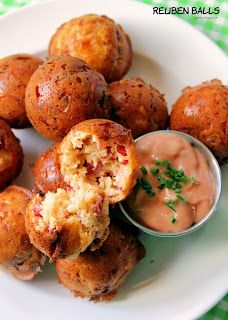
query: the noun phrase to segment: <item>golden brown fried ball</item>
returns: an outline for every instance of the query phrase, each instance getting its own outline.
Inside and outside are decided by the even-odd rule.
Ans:
[[[143,257],[146,254],[144,248],[138,240],[136,235],[129,230],[129,226],[123,226],[112,222],[110,226],[110,232],[108,238],[103,244],[101,248],[93,252],[88,250],[83,253],[74,259],[68,259],[56,260],[56,268],[59,280],[60,283],[70,290],[75,297],[88,298],[93,301],[98,302],[113,299],[117,292],[127,276],[135,266]]]
[[[167,105],[163,95],[151,85],[146,84],[141,78],[137,77],[136,78],[124,79],[117,82],[114,82],[109,85],[109,90],[111,110],[111,119],[130,129],[134,138],[135,138],[152,131],[164,129],[167,127],[168,115]]]
[[[67,185],[64,181],[62,174],[61,176],[60,168],[57,151],[59,144],[60,143],[56,143],[51,146],[40,155],[35,164],[33,169],[34,177],[34,191],[36,192],[47,193],[48,191],[52,192],[56,192],[58,188],[66,189]]]
[[[48,138],[59,141],[65,136],[74,125],[84,120],[97,117],[106,118],[108,115],[108,108],[106,98],[107,85],[105,80],[102,75],[88,66],[80,59],[68,56],[57,56],[50,59],[39,67],[32,76],[27,86],[25,99],[27,115],[33,125],[40,133]]]
[[[67,184],[73,188],[77,186],[78,182],[82,181],[101,190],[108,198],[111,203],[119,202],[128,196],[135,184],[137,173],[140,167],[139,160],[135,145],[132,137],[130,131],[119,124],[109,120],[101,119],[93,119],[84,121],[73,127],[66,137],[62,141],[59,148],[59,157],[61,172]]]
[[[45,258],[30,242],[25,227],[24,215],[27,204],[32,199],[32,194],[29,190],[13,185],[4,190],[0,195],[0,264],[10,272],[17,278],[21,280],[31,280],[40,271],[40,267],[44,264]]]
[[[42,252],[48,256],[52,260],[58,258],[63,258],[72,256],[76,256],[90,246],[96,238],[97,244],[91,246],[91,250],[96,249],[106,238],[108,234],[109,219],[108,208],[108,201],[98,190],[92,189],[87,186],[80,185],[77,189],[68,191],[59,188],[56,193],[49,192],[43,197],[38,194],[28,204],[25,217],[26,227],[31,242]]]
[[[135,183],[137,173],[139,169],[139,161],[133,139],[129,131],[120,125],[109,120],[98,119],[84,121],[73,127],[60,144],[58,148],[60,170],[64,180],[69,185],[66,189],[58,188],[56,192],[49,192],[43,197],[38,195],[31,200],[26,211],[26,226],[31,242],[41,251],[52,259],[76,256],[88,248],[95,250],[104,242],[108,235],[109,217],[108,202],[116,202],[121,200],[129,194]]]
[[[22,168],[23,162],[23,151],[19,141],[14,135],[11,129],[8,124],[4,121],[0,119],[0,190],[1,190],[12,182],[19,174]]]
[[[28,82],[30,78],[33,73],[43,61],[33,55],[25,54],[16,54],[0,59],[0,118],[4,119],[11,127],[18,128],[22,128],[29,127],[30,123],[26,115],[24,99],[25,95],[25,90]]]
[[[132,50],[130,38],[124,31],[121,26],[116,24],[113,20],[105,16],[101,16],[94,14],[87,14],[69,21],[61,26],[60,27],[53,36],[49,45],[49,55],[69,55],[80,58],[103,75],[108,82],[110,82],[121,79],[128,71],[132,62]]]
[[[221,164],[228,161],[228,86],[224,86],[220,80],[212,80],[193,87],[188,87],[184,89],[181,96],[177,100],[174,105],[171,113],[170,124],[171,129],[184,132],[195,137],[205,144],[215,155]]]

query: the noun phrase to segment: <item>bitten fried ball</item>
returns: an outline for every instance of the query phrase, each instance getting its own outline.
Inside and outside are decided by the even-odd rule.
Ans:
[[[93,119],[84,121],[73,127],[60,144],[59,153],[60,168],[65,180],[69,186],[75,189],[80,180],[81,181],[99,189],[106,195],[111,203],[119,202],[128,196],[135,184],[137,173],[140,167],[139,160],[135,145],[130,131],[119,124],[109,120],[101,119]]]
[[[97,190],[92,189],[82,184],[75,190],[67,191],[59,188],[56,193],[49,192],[43,197],[38,194],[32,199],[28,205],[25,218],[27,231],[31,242],[42,252],[48,256],[52,260],[58,258],[63,258],[76,256],[90,246],[96,238],[97,244],[91,246],[91,250],[96,249],[99,244],[101,245],[108,235],[109,220],[108,203],[107,199]]]
[[[0,119],[0,190],[1,190],[12,182],[19,174],[22,168],[23,162],[23,151],[19,141],[14,135],[11,129],[8,124],[4,121]]]
[[[25,227],[25,222],[24,217],[26,206],[32,197],[32,193],[28,190],[14,185],[9,187],[0,193],[0,264],[17,278],[21,280],[31,280],[40,271],[40,267],[44,264],[45,258],[30,242]]]
[[[49,45],[49,55],[69,55],[77,57],[85,61],[89,65],[94,68],[103,75],[108,82],[110,82],[121,79],[126,74],[130,67],[132,62],[132,50],[130,38],[124,31],[121,26],[117,24],[111,19],[106,16],[101,16],[94,14],[88,14],[71,20],[60,26],[52,38]]]
[[[35,164],[33,169],[34,177],[34,191],[37,192],[46,193],[49,191],[56,192],[58,188],[63,188],[63,189],[67,188],[67,184],[65,183],[62,175],[61,175],[58,157],[57,151],[59,144],[57,143],[51,146],[40,155]]]
[[[89,67],[80,59],[68,56],[57,56],[50,59],[39,67],[32,76],[27,86],[25,99],[27,115],[36,130],[46,137],[58,141],[62,139],[74,125],[84,120],[94,118],[107,118],[108,114],[108,108],[106,99],[107,85],[104,77],[95,70]]]
[[[217,80],[212,80],[193,87],[188,87],[184,89],[182,93],[173,106],[170,121],[170,128],[174,130],[181,131],[195,137],[205,144],[215,155],[221,164],[228,162],[228,86],[223,85],[221,81]]]
[[[88,298],[94,302],[98,302],[113,299],[117,292],[127,276],[135,266],[143,257],[145,253],[144,248],[138,240],[136,235],[129,230],[129,226],[125,227],[112,222],[110,226],[110,232],[108,238],[103,244],[101,248],[93,252],[88,250],[83,253],[74,259],[66,259],[56,260],[56,268],[59,282],[69,289],[75,297]]]
[[[110,84],[109,89],[111,112],[111,119],[121,124],[131,130],[133,137],[135,138],[152,131],[164,129],[167,127],[168,115],[167,105],[163,94],[162,94],[150,84],[146,84],[141,78],[137,77],[136,78],[124,79]]]
[[[47,255],[52,259],[74,257],[87,249],[94,250],[100,247],[108,235],[109,217],[108,202],[116,202],[121,200],[129,194],[135,183],[137,173],[139,169],[139,161],[134,142],[129,130],[109,120],[101,119],[85,120],[73,127],[57,148],[60,170],[64,180],[68,184],[66,189],[58,188],[56,192],[49,192],[42,197],[39,193],[31,200],[27,208],[25,218],[27,231],[31,241],[39,250]]]
[[[42,60],[32,55],[26,54],[16,54],[0,59],[0,118],[4,119],[11,127],[18,128],[22,128],[29,127],[30,123],[26,115],[24,99],[25,95],[25,90],[28,82],[30,78],[33,73],[38,67],[42,62]]]

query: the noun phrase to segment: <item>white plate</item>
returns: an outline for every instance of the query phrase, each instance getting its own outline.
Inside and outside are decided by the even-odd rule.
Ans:
[[[54,266],[47,266],[45,270],[35,281],[27,283],[14,280],[11,276],[1,272],[0,277],[0,319],[8,320],[17,319],[52,319],[59,320],[83,319],[104,320],[128,319],[183,320],[194,319],[204,313],[224,295],[228,288],[228,187],[228,167],[223,167],[223,196],[218,210],[206,227],[191,235],[176,239],[166,239],[156,238],[145,235],[142,238],[147,250],[147,256],[130,275],[119,295],[113,302],[96,304],[73,298],[69,292],[57,283]],[[56,27],[70,18],[86,13],[100,13],[109,15],[122,24],[132,39],[135,53],[135,61],[129,75],[141,76],[166,93],[166,97],[170,105],[179,94],[182,87],[197,84],[204,80],[218,78],[228,83],[228,62],[226,56],[211,42],[200,33],[179,19],[171,16],[153,16],[151,7],[136,2],[99,0],[77,0],[61,1],[57,0],[29,7],[0,19],[0,56],[21,52],[43,54]],[[31,186],[32,178],[28,166],[50,142],[42,138],[31,129],[14,131],[22,142],[26,158],[24,170],[17,182],[24,186]]]

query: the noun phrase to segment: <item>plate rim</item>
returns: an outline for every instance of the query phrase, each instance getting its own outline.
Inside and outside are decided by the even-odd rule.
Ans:
[[[228,65],[228,58],[225,52],[214,42],[207,36],[186,21],[180,18],[176,17],[172,15],[165,17],[172,21],[179,21],[178,23],[184,25],[185,29],[187,28],[189,32],[197,34],[205,43],[205,40],[210,47],[215,51],[216,50],[219,55],[224,58]],[[34,11],[38,7],[45,7],[49,5],[49,3],[61,2],[65,4],[63,5],[67,5],[68,0],[48,0],[46,1],[42,1],[35,3],[30,4],[15,11],[8,12],[0,17],[0,25],[10,18],[13,18],[15,15],[20,16],[27,12]],[[206,312],[221,300],[223,296],[227,293],[228,289],[228,284],[227,289],[220,295],[213,299],[213,303],[211,303],[205,310],[205,306],[198,309],[198,313],[192,316],[199,318],[206,313]],[[115,0],[115,3],[120,2],[122,5],[123,1],[127,5],[135,4],[141,6],[146,7],[151,9],[152,5],[140,1],[132,0]],[[75,6],[79,3],[84,0],[75,0]],[[113,0],[105,0],[108,2],[113,2]],[[96,2],[96,0],[90,0],[92,3],[92,1]]]
[[[171,21],[178,21],[182,24],[192,32],[196,33],[199,36],[217,51],[218,51],[220,55],[221,55],[226,59],[228,64],[228,56],[218,45],[218,44],[211,39],[199,29],[198,29],[185,20],[171,14],[172,15],[164,15],[159,17],[165,17]],[[33,10],[37,7],[40,7],[48,5],[49,3],[62,2],[66,3],[72,1],[70,0],[40,0],[40,2],[30,3],[32,4],[26,4],[25,6],[13,9],[11,12],[11,10],[0,16],[0,24],[5,20],[12,17],[16,15],[20,15],[27,11]],[[145,3],[141,1],[143,0],[106,0],[106,2],[113,2],[121,4],[124,2],[127,4],[131,4],[133,3],[139,6],[146,7],[151,10],[154,6],[151,4]],[[75,3],[83,1],[84,0],[75,0]],[[101,0],[89,0],[95,2]]]

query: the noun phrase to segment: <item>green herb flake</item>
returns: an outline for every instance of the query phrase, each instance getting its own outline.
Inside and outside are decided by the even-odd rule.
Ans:
[[[161,166],[165,167],[166,168],[170,167],[170,163],[166,160],[165,160],[161,162]]]
[[[161,190],[165,188],[170,190],[174,190],[176,194],[176,199],[172,199],[165,203],[167,207],[171,209],[172,211],[176,212],[175,205],[179,200],[186,204],[190,203],[185,197],[181,195],[182,191],[182,187],[184,183],[189,183],[193,184],[197,182],[194,177],[187,177],[183,169],[179,169],[172,167],[168,160],[157,160],[155,164],[164,168],[162,169],[157,167],[153,167],[148,171],[143,165],[141,168],[141,172],[145,175],[149,173],[153,174],[159,182],[157,188]],[[152,184],[144,177],[137,180],[137,184],[134,189],[137,190],[141,187],[147,194],[148,196],[153,197],[156,193],[152,189]]]
[[[152,190],[152,186],[151,185],[149,186],[150,185],[146,185],[142,187],[145,191],[149,191]]]
[[[177,184],[176,186],[177,182],[172,180],[172,185],[171,189],[174,190],[178,189],[177,188]]]
[[[147,194],[151,197],[154,197],[156,194],[154,191],[150,190],[148,192],[147,190]]]
[[[170,179],[167,179],[166,181],[166,185],[168,189],[173,189],[173,187],[174,181]]]
[[[143,174],[147,174],[148,173],[147,169],[143,166],[142,168],[141,166],[141,171]]]
[[[185,176],[182,176],[180,180],[183,182],[187,182],[188,180],[189,179]]]
[[[153,197],[156,193],[152,190],[152,186],[150,182],[146,179],[143,176],[141,179],[137,181],[137,182],[139,186],[140,187],[146,192],[148,196]]]
[[[140,179],[141,186],[147,188],[148,187],[152,187],[152,186],[148,180],[143,177]]]
[[[159,172],[159,168],[155,167],[154,167],[149,171],[153,174],[158,174]]]
[[[175,216],[174,215],[171,219],[171,223],[174,224],[175,224],[177,220]]]
[[[169,201],[165,203],[167,207],[174,211],[175,213],[176,211],[176,210],[174,206],[176,204],[176,200],[174,199],[170,199]]]
[[[179,194],[177,194],[177,198],[185,204],[188,204],[189,203],[187,199],[183,196]]]
[[[166,179],[162,177],[159,178],[161,179],[156,178],[160,181],[160,183],[157,188],[161,190],[166,186]]]
[[[196,182],[195,178],[194,177],[190,177],[188,180],[191,184],[195,184]]]
[[[181,184],[177,182],[176,185],[176,187],[181,189],[182,187],[182,185]]]

